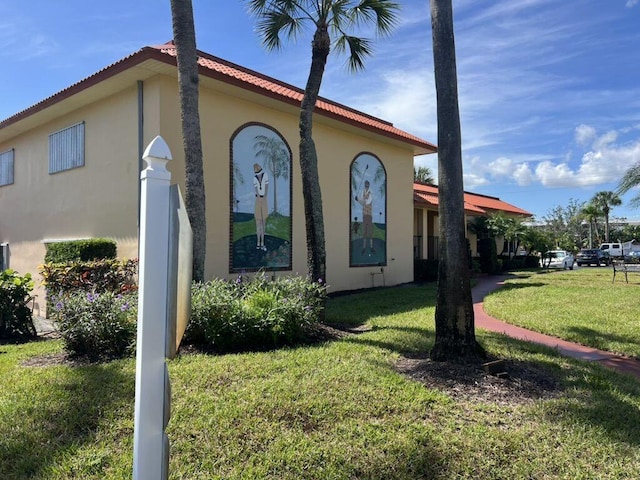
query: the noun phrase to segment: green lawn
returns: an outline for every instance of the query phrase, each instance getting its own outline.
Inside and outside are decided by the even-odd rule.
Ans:
[[[484,309],[491,315],[510,323],[596,348],[640,358],[640,275],[634,273],[628,274],[629,284],[625,283],[623,275],[617,274],[615,283],[612,283],[612,268],[583,267],[574,271],[522,272],[507,280],[506,286],[489,295],[484,301]]]
[[[370,327],[365,332],[312,346],[268,352],[218,356],[186,354],[168,363],[173,386],[172,417],[167,431],[171,441],[170,479],[407,479],[635,479],[640,468],[640,383],[594,365],[564,358],[547,349],[504,338],[496,333],[478,332],[478,338],[489,352],[511,363],[544,370],[563,387],[559,398],[517,404],[456,398],[448,392],[429,388],[398,373],[393,366],[402,354],[421,354],[433,344],[434,286],[398,287],[330,299],[326,319],[333,324]],[[0,479],[131,479],[135,361],[131,359],[96,365],[60,366],[24,366],[23,361],[60,352],[61,342],[49,340],[21,345],[0,345]]]

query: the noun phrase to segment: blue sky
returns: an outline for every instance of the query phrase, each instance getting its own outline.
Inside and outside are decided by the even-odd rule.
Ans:
[[[465,183],[466,190],[495,196],[526,209],[540,218],[557,205],[567,205],[570,199],[587,202],[597,191],[614,189],[625,170],[640,159],[640,0],[454,0],[454,10]],[[113,0],[106,2],[31,0],[1,0],[0,5],[0,63],[4,68],[0,80],[0,120],[8,117],[86,77],[146,45],[164,43],[172,37],[169,0]],[[343,57],[331,55],[320,95],[392,122],[398,127],[435,143],[437,131],[430,20],[427,0],[402,1],[401,21],[392,36],[376,41],[376,51],[363,73],[353,74],[345,70]],[[240,1],[193,0],[199,49],[303,88],[309,68],[310,37],[301,38],[278,53],[265,52],[253,30],[253,24]],[[627,206],[633,192],[623,197],[624,205],[613,210],[613,215],[640,221],[640,210]],[[437,172],[437,159],[434,155],[416,159],[418,165],[425,165]]]

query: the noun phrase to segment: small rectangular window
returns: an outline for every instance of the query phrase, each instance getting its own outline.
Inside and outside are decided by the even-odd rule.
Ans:
[[[9,244],[7,243],[0,243],[0,271],[3,271],[9,268]]]
[[[49,135],[49,174],[84,166],[84,152],[85,148],[84,127],[84,122],[82,122]]]
[[[14,149],[12,149],[7,151],[0,154],[0,186],[9,185],[14,183]]]

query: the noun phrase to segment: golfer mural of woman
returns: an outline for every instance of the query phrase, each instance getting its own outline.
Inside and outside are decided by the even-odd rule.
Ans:
[[[232,136],[230,170],[231,177],[230,208],[231,227],[230,238],[230,272],[238,272],[290,270],[292,261],[292,224],[291,220],[292,160],[291,150],[285,140],[278,132],[267,125],[254,123],[249,123],[239,128]]]
[[[351,200],[350,257],[350,266],[357,266],[386,265],[386,172],[380,160],[372,154],[362,153],[353,160],[350,170]],[[374,206],[376,215],[374,220]]]
[[[266,227],[266,222],[268,215],[268,198],[269,176],[258,163],[254,163],[253,167],[254,173],[253,184],[255,192],[255,204],[254,215],[256,227],[256,232],[257,242],[256,249],[266,251],[267,249],[264,242],[264,239]]]

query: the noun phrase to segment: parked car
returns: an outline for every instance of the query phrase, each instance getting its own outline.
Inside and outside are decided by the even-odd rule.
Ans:
[[[608,266],[611,262],[611,258],[609,252],[598,249],[582,249],[576,256],[576,261],[578,266],[595,264],[597,266],[603,265]]]
[[[542,266],[546,268],[557,268],[568,269],[573,270],[574,262],[574,257],[572,253],[564,250],[553,250],[545,253],[542,258]]]

